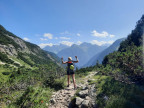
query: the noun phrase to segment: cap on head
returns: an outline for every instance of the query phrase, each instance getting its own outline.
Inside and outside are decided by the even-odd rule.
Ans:
[[[68,60],[72,61],[72,57],[68,57]]]

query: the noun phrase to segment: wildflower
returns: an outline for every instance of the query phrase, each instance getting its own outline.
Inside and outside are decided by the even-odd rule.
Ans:
[[[42,103],[45,101],[41,100],[41,104]]]

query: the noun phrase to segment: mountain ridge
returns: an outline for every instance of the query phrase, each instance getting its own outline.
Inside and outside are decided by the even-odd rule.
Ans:
[[[4,54],[7,54],[8,57],[15,57],[17,58],[20,54],[18,53],[24,54],[22,55],[27,55],[28,59],[29,58],[32,58],[29,55],[33,56],[31,55],[35,56],[40,59],[44,61],[51,61],[57,63],[60,67],[60,60],[57,61],[57,59],[59,59],[55,54],[47,52],[41,49],[39,46],[26,41],[25,41],[22,39],[18,37],[12,33],[8,31],[1,25],[0,26],[0,52]],[[36,64],[34,62],[39,62],[37,61],[39,60],[35,61],[31,60],[33,59],[30,60],[33,61],[33,62],[34,63],[29,63],[32,65]],[[47,60],[44,60],[45,59]]]
[[[104,57],[110,53],[114,52],[112,51],[117,51],[119,47],[121,42],[125,40],[127,38],[120,38],[122,39],[117,39],[114,43],[104,50],[102,52],[98,53],[91,58],[83,67],[90,66],[92,66],[96,65],[97,60],[101,65],[103,58],[104,60]]]
[[[61,57],[63,56],[66,61],[68,57],[76,58],[74,57],[77,56],[78,56],[80,62],[78,63],[77,64],[77,65],[79,68],[83,66],[92,56],[100,52],[106,48],[108,47],[104,46],[101,46],[95,45],[85,42],[79,45],[75,44],[72,45],[72,46],[62,50],[60,52],[59,51],[57,55],[60,57]]]

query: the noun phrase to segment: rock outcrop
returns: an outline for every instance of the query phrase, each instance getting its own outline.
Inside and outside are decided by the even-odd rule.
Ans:
[[[1,45],[0,43],[0,52],[4,53],[10,56],[17,56],[17,52],[14,46],[10,44],[8,45]]]

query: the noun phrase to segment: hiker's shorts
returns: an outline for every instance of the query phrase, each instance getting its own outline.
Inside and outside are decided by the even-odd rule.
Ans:
[[[67,70],[67,75],[70,75],[75,74],[74,70]]]

